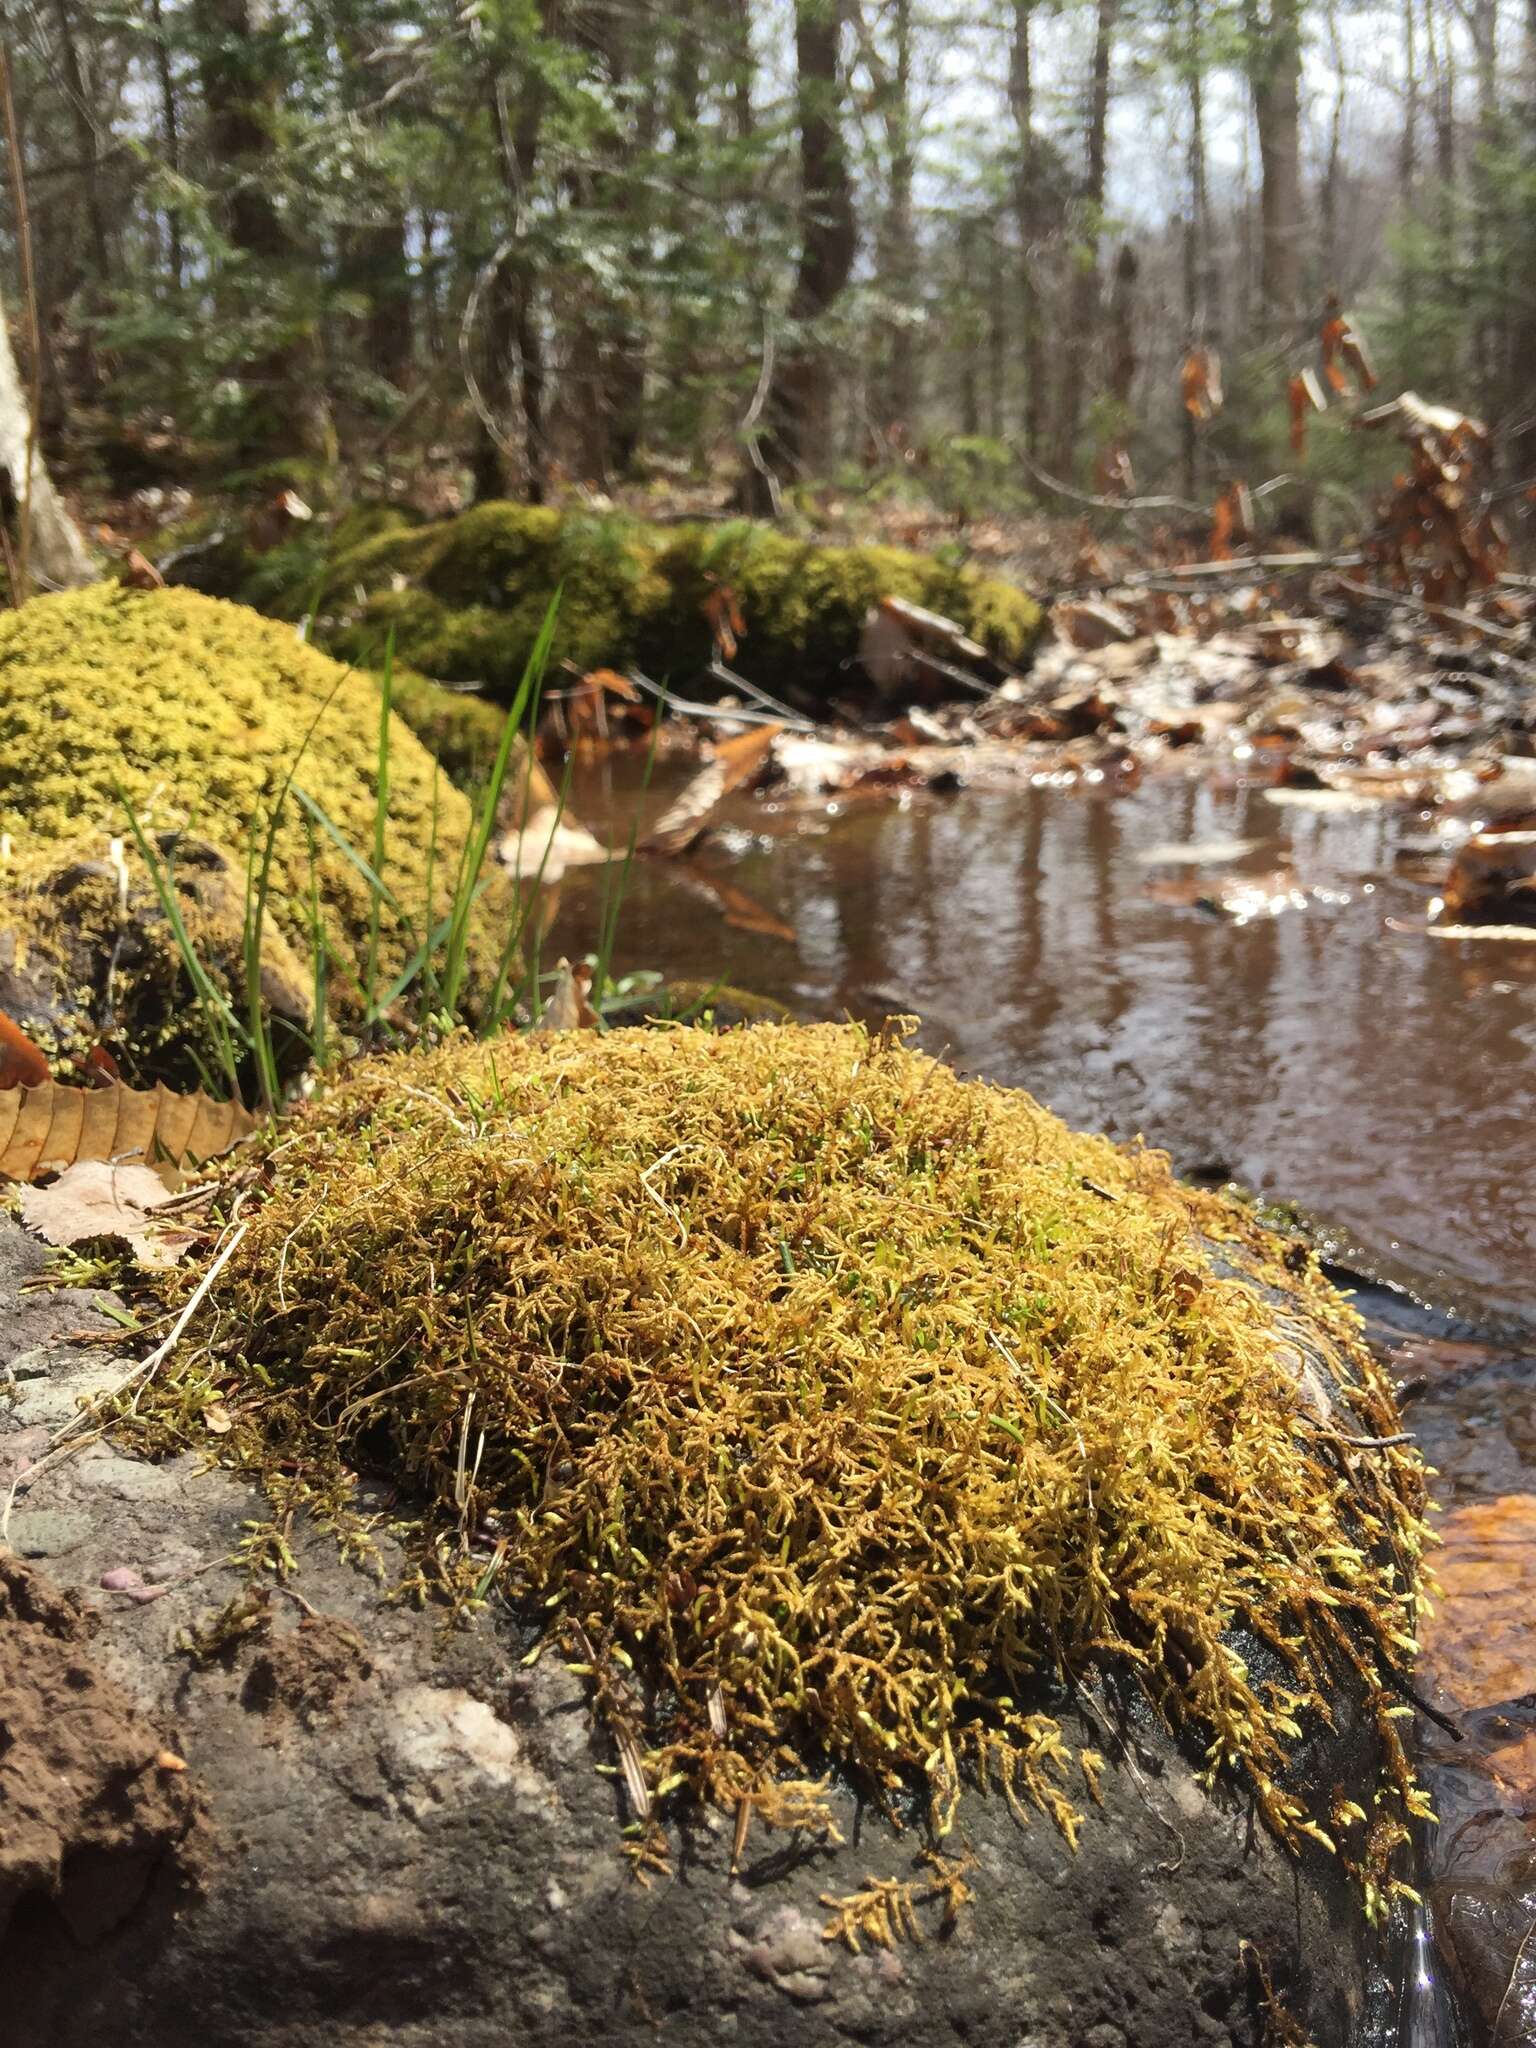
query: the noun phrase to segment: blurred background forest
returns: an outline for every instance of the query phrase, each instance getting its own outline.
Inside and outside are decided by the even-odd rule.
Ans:
[[[1296,468],[1287,392],[1319,362],[1318,337],[1334,292],[1370,341],[1385,396],[1406,385],[1490,422],[1507,485],[1536,464],[1536,0],[1522,13],[1488,0],[904,0],[341,0],[283,8],[251,0],[6,0],[4,16],[35,283],[39,360],[29,362],[13,178],[2,200],[7,299],[48,462],[92,509],[218,484],[288,484],[319,499],[393,495],[439,513],[479,497],[721,489],[764,511],[800,478],[898,494],[910,475],[959,518],[1027,503],[1041,473],[1095,492],[1169,488],[1208,504],[1227,479]],[[1327,429],[1309,435],[1298,525],[1350,527],[1390,447]],[[1225,407],[1188,406],[1188,359],[1220,354]]]

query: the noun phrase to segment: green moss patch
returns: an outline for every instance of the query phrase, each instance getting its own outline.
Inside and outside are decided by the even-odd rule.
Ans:
[[[299,641],[293,628],[186,589],[138,592],[100,584],[0,615],[0,828],[24,859],[60,847],[127,837],[126,796],[148,832],[188,831],[229,851],[243,880],[248,850],[303,749],[297,778],[353,848],[371,852],[380,699],[374,677],[345,668]],[[401,969],[428,923],[429,868],[433,921],[442,916],[471,825],[470,807],[402,720],[392,724],[385,876],[398,900],[381,906],[380,963],[384,977]],[[289,798],[279,815],[269,908],[280,931],[309,957],[308,906],[313,886],[336,967],[336,990],[345,1005],[365,952],[373,893],[364,877]],[[482,949],[492,958],[508,911],[508,894],[498,883],[482,900]]]
[[[335,553],[322,593],[316,629],[346,658],[376,665],[391,631],[398,660],[439,679],[480,682],[494,694],[509,695],[518,681],[552,595],[563,590],[554,657],[583,669],[637,660],[660,677],[689,674],[708,660],[712,642],[705,604],[723,584],[733,589],[747,625],[732,664],[752,681],[827,693],[846,680],[866,612],[883,596],[898,595],[951,616],[1005,662],[1026,656],[1040,627],[1040,609],[1019,590],[975,572],[891,547],[819,547],[743,521],[712,527],[651,528],[628,519],[489,503],[448,521],[381,534]],[[293,591],[292,602],[308,604],[314,591]]]
[[[1398,1441],[1361,1456],[1349,1439],[1394,1437],[1393,1403],[1347,1309],[1316,1275],[1286,1276],[1269,1241],[1219,1203],[1180,1188],[1162,1157],[1075,1135],[1022,1092],[986,1088],[858,1026],[759,1026],[717,1036],[687,1028],[514,1039],[373,1060],[300,1112],[272,1149],[267,1199],[243,1207],[246,1233],[190,1329],[182,1378],[158,1382],[158,1422],[195,1429],[199,1404],[218,1397],[235,1419],[222,1448],[266,1477],[285,1511],[307,1496],[346,1520],[347,1468],[384,1459],[425,1498],[430,1571],[470,1604],[500,1593],[548,1626],[587,1675],[640,1809],[691,1795],[783,1825],[831,1828],[820,1770],[835,1765],[884,1802],[919,1793],[942,1834],[965,1777],[993,1783],[1074,1834],[1102,1760],[1071,1745],[1062,1713],[1068,1690],[1100,1670],[1132,1677],[1218,1772],[1238,1774],[1282,1838],[1326,1841],[1380,1900],[1406,1815],[1422,1808],[1396,1735],[1421,1540],[1421,1465]],[[1382,1780],[1309,1798],[1287,1787],[1287,1759],[1347,1685],[1381,1729]],[[1212,1255],[1216,1231],[1273,1289],[1237,1278]],[[1337,1398],[1322,1404],[1301,1354],[1324,1361]]]

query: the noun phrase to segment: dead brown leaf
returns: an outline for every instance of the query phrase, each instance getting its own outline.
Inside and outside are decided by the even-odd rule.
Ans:
[[[52,1078],[46,1057],[35,1043],[7,1013],[0,1011],[0,1089],[38,1086],[47,1083]]]
[[[794,927],[764,905],[747,891],[693,863],[684,863],[678,871],[681,877],[711,897],[723,911],[725,923],[737,929],[794,943],[796,936]]]
[[[637,843],[637,851],[660,856],[675,856],[686,852],[698,841],[714,811],[727,795],[748,780],[767,760],[783,729],[778,723],[758,727],[715,746],[711,760],[692,778],[650,832]]]
[[[173,1267],[201,1233],[156,1217],[155,1213],[170,1200],[170,1193],[161,1177],[143,1163],[79,1160],[47,1186],[27,1186],[21,1197],[22,1220],[51,1246],[64,1247],[99,1239],[121,1240],[130,1247],[138,1264],[150,1270]]]
[[[1187,354],[1181,369],[1181,393],[1185,411],[1197,421],[1208,421],[1221,409],[1223,402],[1220,359],[1215,350],[1198,346]]]
[[[596,1029],[600,1020],[591,1004],[592,969],[583,962],[574,967],[563,957],[558,963],[555,985],[539,1019],[538,1030],[551,1033],[579,1029]]]
[[[80,1162],[137,1158],[159,1168],[195,1164],[231,1149],[256,1128],[256,1118],[239,1103],[215,1101],[200,1090],[184,1096],[162,1087],[140,1092],[120,1082],[86,1089],[48,1081],[38,1085],[0,1088],[0,1177],[27,1183]]]

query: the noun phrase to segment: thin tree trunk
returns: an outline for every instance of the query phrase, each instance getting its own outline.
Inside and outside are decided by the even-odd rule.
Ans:
[[[107,281],[110,269],[108,236],[100,186],[99,155],[93,95],[84,75],[69,0],[54,0],[54,14],[59,42],[60,66],[80,163],[85,209],[95,273],[92,282],[99,288]]]
[[[489,365],[492,412],[517,386],[523,427],[522,489],[529,503],[543,503],[548,494],[549,458],[545,412],[546,372],[542,329],[539,322],[537,268],[526,248],[527,223],[524,199],[536,168],[542,128],[544,94],[537,72],[530,68],[519,93],[515,115],[509,110],[504,85],[493,63],[486,71],[487,104],[506,198],[512,248],[497,266],[489,297],[486,351]],[[482,420],[472,465],[476,501],[506,495],[509,481],[504,453],[491,429]]]
[[[842,22],[840,0],[796,0],[797,111],[800,146],[800,255],[788,312],[788,335],[775,363],[764,408],[764,426],[757,453],[764,466],[778,478],[799,476],[827,456],[831,440],[832,359],[822,329],[851,275],[857,244],[853,189],[843,133],[839,57]],[[772,496],[756,463],[746,481],[748,501],[765,510]]]
[[[1270,0],[1266,12],[1257,0],[1248,0],[1247,25],[1249,82],[1257,132],[1261,170],[1261,234],[1259,292],[1261,318],[1273,331],[1291,326],[1301,312],[1302,197],[1300,168],[1301,0]]]
[[[162,10],[162,0],[149,0],[149,15],[152,31],[154,66],[159,94],[163,150],[167,167],[179,182],[181,172],[181,151],[180,128],[170,47]],[[180,216],[177,206],[173,201],[166,209],[168,267],[173,285],[180,291],[184,281],[185,263]]]
[[[93,580],[96,573],[79,534],[57,494],[30,428],[28,402],[18,373],[2,306],[0,306],[0,462],[19,520],[30,523],[29,565],[32,576],[45,588],[77,587]],[[27,592],[12,592],[12,603],[20,602]],[[30,463],[30,507],[27,502]]]
[[[1219,280],[1212,241],[1207,178],[1204,93],[1205,35],[1200,0],[1187,0],[1185,23],[1185,60],[1189,123],[1186,163],[1188,204],[1183,243],[1183,280],[1185,343],[1187,349],[1214,346],[1219,323],[1217,300]],[[1187,408],[1180,409],[1183,491],[1188,499],[1198,493],[1199,446],[1198,423]]]
[[[1327,15],[1330,53],[1335,75],[1335,91],[1330,121],[1328,150],[1321,198],[1322,232],[1325,277],[1330,290],[1340,290],[1340,190],[1343,172],[1343,122],[1346,98],[1345,56],[1340,34],[1336,0],[1329,0]]]
[[[1125,243],[1118,252],[1113,271],[1109,308],[1110,353],[1108,387],[1110,396],[1123,416],[1116,424],[1117,434],[1121,433],[1128,422],[1138,361],[1135,326],[1136,290],[1139,278],[1139,261],[1133,248]]]
[[[192,12],[198,39],[209,153],[219,172],[225,232],[232,247],[247,258],[264,296],[262,316],[271,317],[264,297],[275,288],[303,289],[301,257],[276,202],[275,122],[283,78],[281,46],[275,28],[255,0],[194,0]],[[282,453],[329,454],[329,422],[310,334],[300,333],[244,364],[245,381],[257,396],[247,407],[241,446],[242,457],[252,464]]]
[[[1017,153],[1013,186],[1020,247],[1021,341],[1024,375],[1024,441],[1031,456],[1040,454],[1046,397],[1042,305],[1037,254],[1039,211],[1039,154],[1034,122],[1032,28],[1033,0],[1014,0],[1009,92],[1017,139]]]
[[[1099,259],[1106,176],[1107,130],[1114,34],[1120,0],[1099,0],[1087,106],[1086,166],[1081,188],[1064,369],[1059,404],[1055,464],[1060,473],[1070,475],[1077,465],[1079,427],[1088,371],[1097,344],[1101,307]]]
[[[999,214],[988,222],[987,352],[988,356],[988,434],[1000,442],[1005,437],[1006,348],[1008,317],[1005,288],[1004,233],[1003,219]]]
[[[1503,304],[1507,303],[1503,271],[1491,263],[1491,251],[1507,246],[1501,236],[1499,174],[1492,157],[1499,142],[1498,48],[1498,0],[1475,0],[1462,10],[1472,39],[1477,114],[1475,140],[1470,169],[1471,211],[1470,258],[1474,276],[1487,281],[1481,317],[1474,322],[1472,334],[1473,370],[1485,408],[1495,402]]]
[[[898,423],[909,435],[917,406],[915,332],[910,318],[916,273],[913,212],[914,144],[912,129],[911,82],[913,31],[911,0],[893,0],[894,63],[880,81],[879,93],[888,153],[888,190],[881,222],[877,269],[882,291],[898,310],[896,318],[886,321],[882,338],[882,374],[877,405],[879,426],[888,431]]]
[[[964,310],[960,318],[960,433],[975,438],[980,432],[979,329],[976,286],[978,222],[969,215],[961,224],[959,244],[960,271],[959,298]]]

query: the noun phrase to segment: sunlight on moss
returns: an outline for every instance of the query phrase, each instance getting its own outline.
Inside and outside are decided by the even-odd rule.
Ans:
[[[888,1803],[918,1789],[942,1834],[965,1776],[999,1786],[1020,1813],[1039,1807],[1073,1840],[1103,1760],[1067,1740],[1063,1690],[1102,1668],[1134,1680],[1219,1772],[1237,1774],[1282,1839],[1327,1842],[1380,1902],[1407,1815],[1421,1807],[1397,1733],[1421,1542],[1422,1466],[1400,1444],[1351,1456],[1351,1437],[1392,1437],[1396,1411],[1349,1310],[1314,1271],[1293,1276],[1251,1220],[1174,1182],[1163,1156],[1076,1135],[1022,1092],[984,1087],[856,1025],[574,1033],[376,1059],[303,1109],[275,1141],[246,1235],[195,1322],[180,1378],[160,1383],[152,1425],[174,1441],[215,1394],[237,1415],[223,1452],[267,1476],[283,1517],[306,1498],[350,1528],[348,1467],[386,1462],[426,1499],[423,1571],[470,1607],[497,1593],[556,1629],[588,1677],[639,1807],[683,1792],[785,1826],[833,1828],[819,1770],[836,1766]],[[1381,1784],[1356,1790],[1371,1818],[1333,1840],[1285,1772],[1304,1725],[1325,1722],[1341,1689],[1359,1695],[1384,1744]]]
[[[373,676],[347,669],[299,641],[293,629],[232,604],[181,589],[139,592],[108,584],[40,600],[0,617],[0,834],[11,834],[18,859],[64,847],[105,846],[128,831],[119,785],[149,832],[186,830],[227,850],[243,885],[247,849],[310,734],[297,778],[355,850],[371,848],[380,697]],[[398,716],[392,726],[386,876],[398,901],[381,905],[381,967],[386,977],[400,970],[427,918],[429,848],[433,918],[442,916],[470,830],[470,805]],[[346,1006],[365,944],[372,893],[363,876],[319,829],[314,837],[314,877],[327,938],[339,964],[335,992]],[[298,806],[290,797],[278,825],[271,904],[272,919],[307,959],[312,840]],[[509,910],[510,894],[499,880],[486,893],[479,912],[481,954],[492,961]]]

